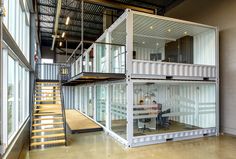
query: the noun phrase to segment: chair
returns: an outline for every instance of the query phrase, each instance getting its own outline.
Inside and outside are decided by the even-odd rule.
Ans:
[[[161,116],[164,114],[167,114],[171,112],[171,109],[166,109],[168,110],[162,111],[159,113],[158,114],[156,121],[157,119],[157,125],[158,123],[157,128],[159,126],[161,128],[169,128],[170,123],[169,122],[169,117],[168,116],[166,117]]]
[[[146,124],[151,122],[151,118],[146,118],[142,119],[139,119],[139,123],[140,122],[144,124],[143,126],[144,127],[140,129],[144,131],[143,132],[146,130],[147,130],[151,131],[150,130],[147,126],[146,128]]]

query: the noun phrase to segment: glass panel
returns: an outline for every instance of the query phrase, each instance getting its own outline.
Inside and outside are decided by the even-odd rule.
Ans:
[[[98,122],[103,125],[105,126],[106,120],[106,112],[107,96],[107,86],[103,85],[99,85],[97,86],[96,87],[96,103],[97,101],[96,106],[96,118],[97,122]]]
[[[92,72],[95,71],[94,68],[93,64],[94,66],[94,49],[93,48],[89,51],[88,56],[88,72]]]
[[[155,134],[173,132],[192,130],[213,127],[215,127],[215,109],[216,105],[215,96],[215,84],[198,84],[176,83],[135,83],[134,86],[134,108],[133,106],[134,114],[134,136],[137,136],[151,134]]]
[[[127,117],[126,98],[126,84],[124,83],[120,84],[112,84],[110,88],[110,92],[111,98],[110,97],[111,105],[111,109],[110,107],[111,113],[111,130],[113,131],[122,137],[126,139],[127,121]]]
[[[114,73],[124,73],[125,71],[125,47],[123,46],[111,45],[111,72]]]
[[[87,115],[91,117],[92,118],[93,118],[94,108],[94,103],[93,105],[94,101],[94,94],[93,96],[94,92],[94,88],[93,90],[94,87],[90,86],[86,89],[88,89],[87,92],[87,100],[88,98],[87,105]]]
[[[134,14],[133,19],[134,23],[133,42],[133,59],[151,61],[165,62],[178,63],[193,64],[210,65],[215,65],[215,48],[216,30],[213,28],[179,22],[161,19],[156,18],[143,15]],[[144,21],[148,25],[144,28]]]
[[[125,50],[125,46],[121,45],[113,44],[105,44],[95,43],[96,47],[96,72],[111,73],[125,73],[125,55],[126,51]]]
[[[13,134],[14,130],[14,121],[15,113],[14,109],[15,101],[15,63],[14,59],[9,56],[8,57],[8,103],[7,108],[8,128],[7,132],[8,134],[8,138]]]
[[[107,63],[108,63],[107,59],[105,55],[105,50],[106,52],[105,47],[105,45],[103,44],[96,44],[96,72],[105,72],[103,73],[107,72]]]
[[[81,112],[85,113],[85,108],[86,110],[85,106],[86,108],[86,94],[87,90],[86,92],[86,87],[81,87],[81,98],[82,96],[81,101]]]
[[[21,124],[23,120],[24,116],[24,112],[23,103],[24,105],[23,92],[24,92],[23,89],[23,87],[26,92],[26,88],[24,87],[23,86],[23,70],[22,66],[17,67],[19,68],[18,71],[19,72],[18,75],[18,108],[19,106],[18,111],[18,123]]]

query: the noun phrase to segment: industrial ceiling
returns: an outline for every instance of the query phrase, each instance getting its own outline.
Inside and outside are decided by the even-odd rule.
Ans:
[[[84,14],[84,40],[91,41],[95,41],[103,32],[103,16],[107,14],[112,17],[113,22],[123,13],[125,8],[130,8],[134,7],[143,8],[149,10],[153,10],[155,14],[164,15],[165,11],[177,5],[184,0],[93,0],[84,0],[84,8],[83,6]],[[62,0],[61,5],[61,9],[60,14],[58,20],[58,28],[57,35],[62,35],[65,31],[65,37],[63,38],[60,36],[56,39],[55,48],[62,48],[75,49],[80,41],[81,33],[81,0]],[[52,35],[56,32],[54,31],[56,16],[57,6],[58,0],[36,0],[36,10],[38,17],[38,28],[39,38],[41,42],[41,47],[46,46],[51,47],[53,39]],[[107,8],[113,11],[109,14],[104,12]],[[67,17],[70,17],[70,21],[68,25],[65,24]],[[63,42],[62,46],[59,46],[59,42]]]

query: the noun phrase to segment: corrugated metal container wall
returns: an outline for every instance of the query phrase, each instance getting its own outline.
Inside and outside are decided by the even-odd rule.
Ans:
[[[63,86],[64,103],[65,109],[74,109],[75,107],[75,98],[74,100],[75,94],[75,87],[71,86]]]

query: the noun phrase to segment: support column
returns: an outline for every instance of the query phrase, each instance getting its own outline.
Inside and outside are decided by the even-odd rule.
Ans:
[[[133,83],[131,79],[132,69],[132,63],[133,45],[133,14],[131,10],[126,10],[127,14],[126,25],[126,52],[127,50],[126,57],[126,76],[127,92],[127,96],[126,94],[127,100],[127,137],[129,147],[132,143],[133,133]]]

